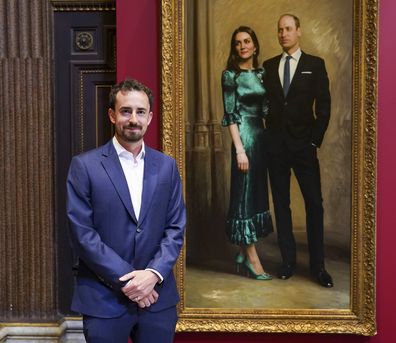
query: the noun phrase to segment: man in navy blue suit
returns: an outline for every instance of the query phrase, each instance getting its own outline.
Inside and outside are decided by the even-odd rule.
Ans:
[[[333,287],[332,276],[325,270],[323,232],[323,210],[319,162],[317,156],[317,150],[321,145],[329,122],[331,102],[328,77],[323,59],[307,54],[300,49],[299,41],[302,33],[299,20],[295,15],[287,14],[281,16],[278,22],[278,37],[283,53],[264,62],[269,103],[269,113],[266,119],[267,135],[267,144],[269,160],[269,171],[276,221],[278,240],[281,252],[283,263],[278,273],[279,278],[288,279],[293,275],[296,264],[296,245],[293,233],[290,205],[290,177],[292,168],[297,179],[305,202],[306,218],[306,225],[310,263],[310,271],[320,285],[326,287]]]
[[[176,305],[179,300],[173,269],[183,243],[186,219],[181,183],[175,160],[145,145],[143,138],[152,118],[153,97],[150,89],[135,80],[124,80],[111,88],[108,115],[115,128],[115,135],[107,144],[74,157],[70,166],[67,182],[67,208],[73,249],[80,259],[71,309],[83,315],[84,334],[87,342],[126,342],[130,336],[134,343],[172,343],[177,320]]]

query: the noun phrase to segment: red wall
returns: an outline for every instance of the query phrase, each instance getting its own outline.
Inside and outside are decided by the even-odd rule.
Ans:
[[[396,225],[396,208],[395,204],[396,184],[396,156],[393,152],[396,123],[396,99],[392,82],[396,77],[396,50],[393,46],[395,39],[394,32],[393,17],[396,12],[396,0],[380,0],[379,88],[378,101],[378,169],[377,214],[377,312],[378,334],[372,338],[346,335],[303,335],[281,334],[233,334],[211,333],[180,333],[176,335],[175,343],[204,342],[208,343],[221,342],[233,343],[252,342],[282,343],[295,342],[313,343],[319,341],[323,343],[348,342],[391,343],[396,341],[396,321],[394,312],[396,311],[396,293],[393,289],[396,281],[396,269],[394,265],[396,261],[395,233]],[[119,79],[129,76],[141,80],[154,90],[157,101],[155,112],[157,120],[150,128],[150,135],[146,139],[150,145],[156,147],[160,147],[158,107],[160,78],[159,60],[159,43],[160,39],[159,6],[160,2],[156,0],[117,0],[117,75]]]
[[[145,139],[153,147],[160,147],[159,113],[160,95],[160,49],[159,38],[160,32],[159,1],[153,0],[117,0],[117,79],[121,80],[125,78],[135,78],[148,86],[154,92],[154,119],[151,123]]]

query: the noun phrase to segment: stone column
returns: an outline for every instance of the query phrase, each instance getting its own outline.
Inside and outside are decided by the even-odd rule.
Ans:
[[[206,14],[207,0],[193,1],[187,8],[188,13],[187,20],[188,29],[194,39],[187,41],[188,50],[187,55],[187,70],[186,79],[187,83],[186,92],[187,96],[186,103],[187,107],[186,116],[186,157],[187,180],[186,195],[188,216],[187,237],[187,260],[191,262],[201,261],[202,250],[200,245],[205,244],[209,229],[208,224],[208,215],[211,204],[211,157],[209,143],[209,133],[207,125],[209,118],[209,113],[208,103],[209,99],[208,88],[207,60],[201,60],[201,54],[207,54],[207,19]]]
[[[209,143],[211,154],[211,209],[210,214],[211,238],[210,242],[216,242],[211,244],[212,259],[218,264],[221,260],[228,259],[227,248],[228,239],[225,233],[225,229],[226,215],[228,210],[229,198],[228,186],[229,182],[229,165],[226,165],[225,154],[229,152],[229,148],[224,152],[223,131],[227,131],[228,135],[228,128],[222,128],[221,124],[221,120],[223,116],[223,111],[219,112],[219,106],[222,102],[221,81],[220,83],[221,76],[216,70],[215,66],[222,62],[217,60],[217,49],[215,35],[215,24],[217,19],[213,8],[214,4],[211,0],[207,9],[207,26],[208,30],[207,39],[208,50],[207,48],[208,64],[207,68],[208,80],[208,110],[209,118],[208,122],[209,138]],[[222,38],[228,41],[229,37]]]
[[[217,241],[222,241],[226,239],[224,234],[225,206],[229,205],[225,195],[224,180],[224,151],[220,121],[222,114],[217,112],[216,108],[222,97],[219,82],[221,75],[216,75],[213,68],[216,63],[216,48],[214,39],[213,23],[216,19],[213,15],[213,5],[211,0],[193,1],[187,8],[187,28],[190,38],[187,42],[187,85],[186,89],[187,99],[186,132],[187,202],[188,211],[187,252],[188,261],[195,262],[199,264],[211,264],[213,259],[219,256],[218,244],[212,242]],[[202,246],[207,247],[203,251]]]
[[[52,64],[51,49],[52,44],[50,35],[52,30],[50,17],[49,2],[38,0],[28,1],[20,0],[16,1],[0,0],[0,162],[0,260],[0,321],[22,322],[26,319],[33,321],[51,320],[56,318],[55,283],[54,221],[53,204],[54,195],[53,182],[53,144],[54,140],[51,68]]]

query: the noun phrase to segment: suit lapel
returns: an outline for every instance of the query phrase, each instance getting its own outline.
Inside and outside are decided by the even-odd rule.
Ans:
[[[278,55],[273,61],[273,64],[269,71],[267,72],[271,73],[270,80],[273,84],[274,90],[274,94],[275,94],[280,98],[284,98],[282,84],[280,79],[279,76],[279,65],[282,55]]]
[[[120,198],[132,219],[137,224],[137,220],[133,208],[126,179],[119,160],[118,156],[111,140],[103,147],[102,156],[102,164],[115,188]]]
[[[144,164],[144,171],[143,186],[142,195],[141,208],[139,216],[139,223],[142,223],[147,215],[149,208],[150,208],[154,193],[157,186],[158,178],[158,163],[155,156],[150,148],[146,146],[146,152]]]

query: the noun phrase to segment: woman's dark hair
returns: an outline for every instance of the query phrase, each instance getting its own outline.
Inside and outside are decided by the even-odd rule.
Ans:
[[[253,56],[253,66],[255,69],[258,68],[258,57],[260,52],[260,48],[258,40],[256,35],[254,31],[250,27],[246,26],[239,26],[233,33],[231,38],[230,47],[230,51],[229,56],[227,62],[226,69],[230,70],[234,70],[240,72],[241,70],[239,66],[240,58],[236,50],[235,43],[235,38],[238,33],[243,32],[248,33],[251,37],[253,42],[256,49],[255,53]]]

